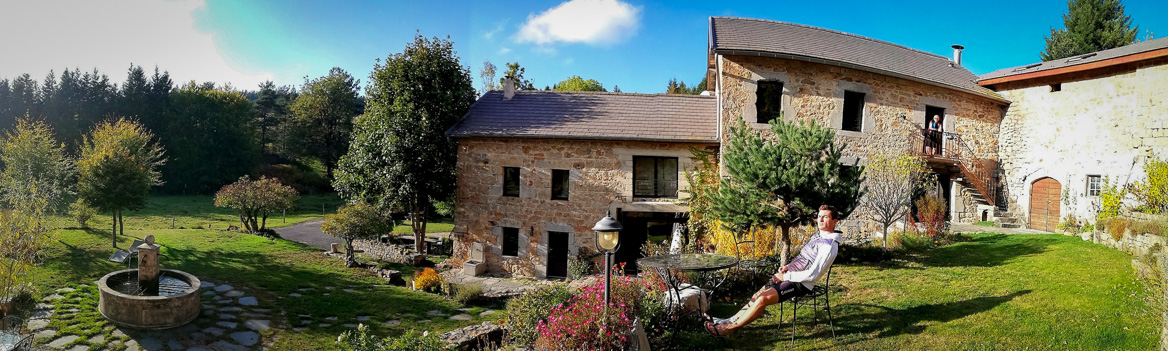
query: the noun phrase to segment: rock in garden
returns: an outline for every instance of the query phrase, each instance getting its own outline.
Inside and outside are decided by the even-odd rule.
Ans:
[[[270,320],[248,320],[243,324],[248,328],[257,331],[264,331],[269,330],[270,326]]]
[[[498,344],[502,339],[504,333],[502,328],[490,322],[485,322],[478,325],[474,325],[444,333],[439,336],[442,341],[459,350],[480,349],[485,349],[485,345]]]
[[[248,332],[237,332],[231,334],[231,338],[235,341],[245,346],[251,346],[256,344],[259,340],[259,334],[250,331]]]
[[[239,299],[239,304],[245,306],[254,306],[258,305],[258,300],[254,297],[244,297]]]
[[[214,287],[214,290],[218,292],[223,292],[228,291],[233,289],[233,287],[229,285],[223,284],[225,285],[219,285]]]
[[[68,335],[70,336],[65,336],[61,338],[54,340],[48,344],[48,346],[59,349],[72,342],[80,338],[79,336],[73,335]]]

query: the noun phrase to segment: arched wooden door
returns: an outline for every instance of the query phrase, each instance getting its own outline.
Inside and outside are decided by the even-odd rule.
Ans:
[[[1030,196],[1029,216],[1030,228],[1040,230],[1052,232],[1056,231],[1057,226],[1060,219],[1061,193],[1061,184],[1057,181],[1049,177],[1037,180],[1032,185]]]

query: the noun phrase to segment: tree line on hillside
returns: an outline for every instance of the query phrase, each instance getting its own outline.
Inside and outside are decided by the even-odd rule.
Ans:
[[[337,67],[326,76],[306,81],[300,89],[264,82],[254,91],[240,91],[228,85],[218,86],[211,82],[176,85],[167,72],[157,69],[150,75],[139,66],[130,66],[124,83],[119,86],[99,71],[63,70],[59,76],[52,72],[39,82],[26,73],[12,79],[0,78],[0,129],[13,130],[18,118],[45,122],[52,129],[54,138],[63,143],[67,154],[79,155],[87,132],[103,121],[122,117],[139,122],[167,151],[168,163],[163,166],[160,191],[169,194],[208,194],[246,174],[266,175],[280,178],[304,190],[328,190],[328,180],[314,175],[312,165],[318,161],[326,174],[332,174],[341,155],[347,150],[353,118],[364,110],[364,101],[359,95],[359,81]]]

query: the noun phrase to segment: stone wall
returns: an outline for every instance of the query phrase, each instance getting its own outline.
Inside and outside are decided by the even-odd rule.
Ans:
[[[457,167],[457,191],[456,195],[454,265],[460,265],[469,258],[468,250],[474,241],[488,244],[485,254],[488,272],[524,277],[546,278],[548,231],[569,233],[569,256],[575,256],[581,246],[595,251],[592,227],[609,210],[615,218],[618,210],[650,212],[687,212],[688,208],[679,204],[688,186],[683,173],[696,167],[689,148],[715,148],[716,144],[535,139],[468,138],[459,140]],[[678,198],[632,198],[633,156],[669,156],[678,158]],[[569,169],[569,200],[551,200],[552,169]],[[503,197],[503,167],[520,167],[520,197]],[[519,256],[502,256],[501,237],[503,227],[520,228]]]
[[[761,80],[778,80],[784,83],[782,104],[784,119],[803,121],[808,120],[837,129],[836,142],[848,144],[843,153],[847,164],[857,160],[862,164],[872,155],[883,152],[897,153],[910,152],[913,138],[925,124],[925,105],[945,108],[944,130],[959,133],[977,157],[994,160],[998,158],[998,126],[1002,117],[1002,104],[978,95],[864,71],[823,64],[774,58],[738,56],[717,56],[721,73],[716,92],[721,100],[719,115],[723,141],[729,137],[728,125],[736,123],[740,116],[751,126],[767,135],[771,132],[766,124],[750,123],[757,120],[755,108],[757,84]],[[861,132],[841,131],[844,90],[866,92]],[[962,222],[974,222],[978,208],[968,193],[976,189],[965,189],[959,184],[952,184],[952,218]],[[874,224],[846,223],[841,226],[867,231],[877,230]]]
[[[1093,218],[1092,203],[1100,201],[1097,196],[1089,197],[1086,193],[1087,175],[1098,175],[1129,184],[1143,179],[1143,164],[1150,154],[1168,157],[1168,80],[1168,61],[1158,60],[1115,67],[1071,76],[1001,84],[995,88],[1012,102],[1001,125],[1000,149],[1004,198],[1008,199],[1009,211],[1028,223],[1031,185],[1046,176],[1055,179],[1073,199],[1073,204],[1062,202],[1060,213],[1064,218],[1072,212],[1079,218]],[[1052,91],[1051,84],[1060,84],[1061,91]]]

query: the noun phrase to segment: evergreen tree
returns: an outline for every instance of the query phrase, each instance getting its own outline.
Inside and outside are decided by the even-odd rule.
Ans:
[[[794,122],[786,122],[779,118],[769,122],[774,138],[764,137],[749,127],[740,117],[736,126],[731,128],[731,137],[722,161],[730,177],[720,181],[718,191],[712,197],[712,215],[733,232],[744,232],[758,225],[773,225],[781,234],[776,237],[775,250],[781,252],[782,265],[786,265],[790,255],[790,227],[813,221],[821,204],[834,205],[838,210],[839,219],[847,218],[863,191],[860,185],[862,181],[862,167],[842,167],[839,160],[846,145],[837,146],[834,142],[834,130],[809,122],[804,125]]]
[[[1124,46],[1135,42],[1139,26],[1133,28],[1131,18],[1124,14],[1124,7],[1119,0],[1072,0],[1067,3],[1069,9],[1063,16],[1065,29],[1050,29],[1050,36],[1046,37],[1046,49],[1039,54],[1043,62]]]

